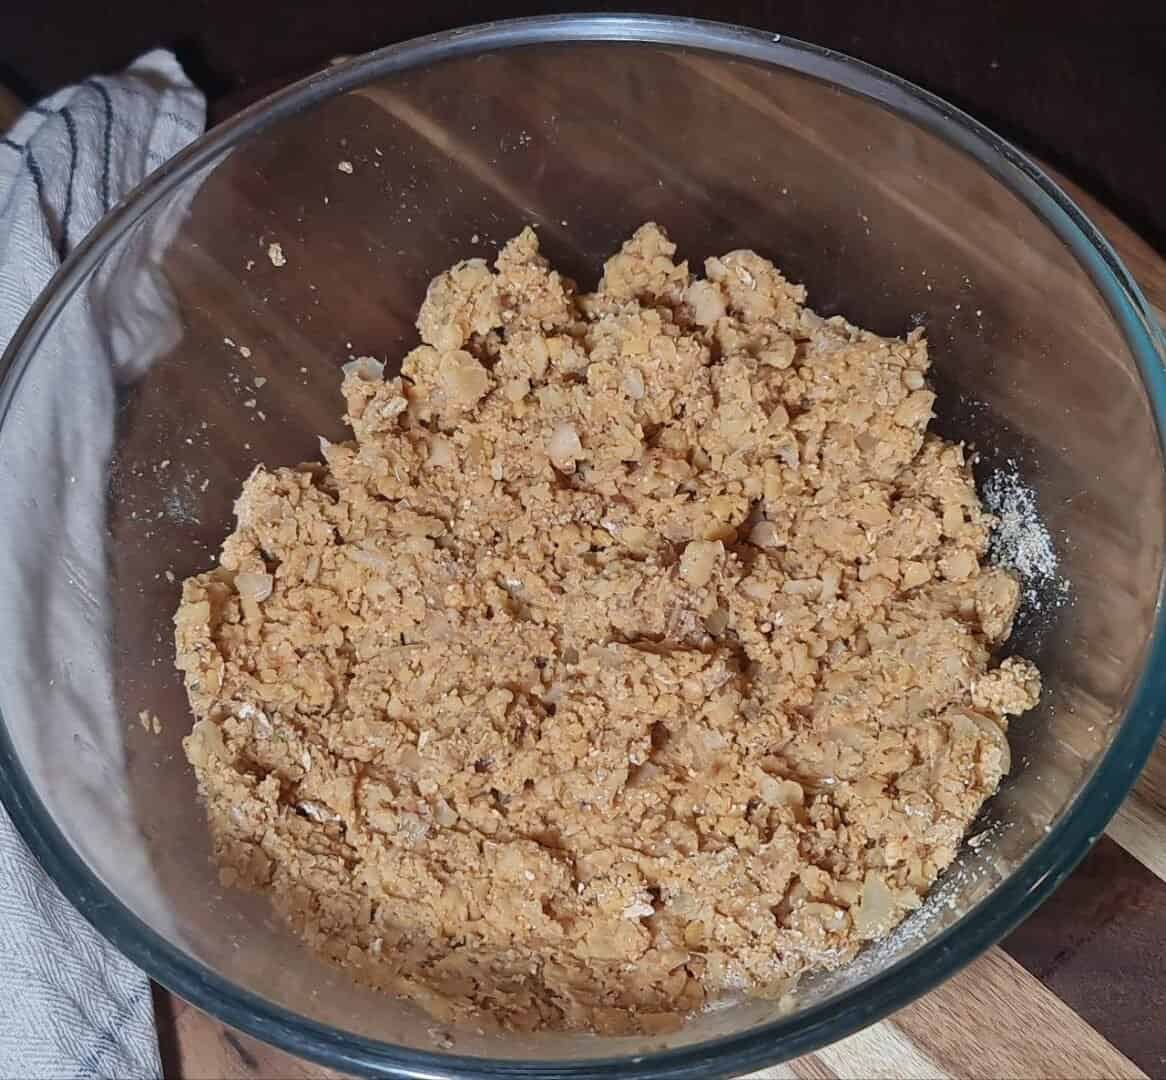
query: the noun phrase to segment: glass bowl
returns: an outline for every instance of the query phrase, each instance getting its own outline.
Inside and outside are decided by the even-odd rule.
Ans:
[[[399,45],[330,69],[248,109],[180,154],[113,212],[53,280],[6,352],[0,406],[0,517],[10,530],[0,598],[9,632],[0,667],[0,785],[7,810],[66,897],[156,980],[228,1024],[337,1069],[393,1076],[707,1076],[755,1069],[840,1038],[922,994],[999,939],[1059,883],[1102,830],[1140,769],[1163,720],[1162,590],[1166,507],[1161,429],[1166,392],[1159,335],[1131,278],[1082,212],[1022,154],[955,109],[898,79],[824,49],[735,27],[655,17],[559,17],[488,25]],[[550,259],[587,286],[623,237],[648,218],[664,223],[690,262],[737,247],[756,247],[808,288],[812,306],[890,335],[924,324],[933,348],[941,433],[977,448],[981,482],[1000,477],[1030,493],[1056,547],[1057,573],[1031,573],[1012,649],[1037,660],[1048,680],[1041,707],[1013,726],[1013,771],[926,905],[848,968],[807,981],[793,1011],[746,999],[694,1017],[678,1034],[653,1038],[498,1034],[437,1027],[413,1006],[361,989],[313,958],[272,919],[264,899],[221,888],[209,858],[209,838],[180,742],[191,721],[172,655],[171,621],[181,579],[208,566],[232,523],[232,498],[255,463],[291,464],[317,456],[317,437],[342,438],[339,366],[355,353],[398,359],[415,340],[412,319],[431,275],[536,223]],[[97,327],[102,347],[77,354],[82,324]]]

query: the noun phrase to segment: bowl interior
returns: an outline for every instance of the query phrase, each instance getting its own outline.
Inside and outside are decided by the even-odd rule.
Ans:
[[[1013,773],[930,901],[895,934],[845,970],[810,981],[781,1030],[848,1002],[852,1021],[866,984],[935,941],[948,942],[924,971],[908,967],[903,977],[921,988],[970,957],[960,932],[1032,855],[1047,859],[1048,874],[1065,871],[1048,849],[1050,829],[1071,816],[1078,834],[1102,829],[1105,809],[1074,802],[1124,724],[1153,725],[1151,716],[1125,719],[1152,639],[1166,532],[1162,453],[1152,407],[1123,323],[1083,265],[1036,209],[963,148],[903,115],[893,90],[860,73],[846,90],[810,72],[812,55],[774,44],[770,62],[660,44],[555,43],[468,55],[380,75],[283,118],[227,148],[141,214],[99,260],[54,320],[14,393],[0,436],[0,477],[39,475],[35,486],[0,481],[0,497],[33,539],[0,580],[0,593],[24,630],[0,664],[0,707],[15,754],[50,818],[97,879],[159,937],[228,983],[340,1032],[415,1048],[503,1059],[582,1059],[637,1054],[743,1032],[777,1018],[776,1005],[741,1000],[703,1014],[667,1040],[497,1034],[438,1027],[412,1007],[365,991],[316,961],[271,918],[264,900],[221,888],[209,859],[209,840],[180,742],[191,721],[173,659],[171,620],[182,578],[213,563],[242,480],[258,462],[287,465],[317,457],[317,437],[344,438],[339,366],[353,355],[374,354],[393,366],[416,340],[412,320],[431,275],[468,255],[487,256],[525,224],[537,224],[545,254],[588,287],[604,259],[643,220],[663,223],[694,268],[708,255],[752,246],[808,287],[811,306],[889,335],[926,327],[940,396],[935,430],[976,447],[980,481],[1033,506],[1051,540],[1055,566],[1032,527],[1006,553],[1027,568],[1025,609],[1009,649],[1036,660],[1048,679],[1042,706],[1013,725]],[[1108,761],[1105,808],[1129,785],[1130,771]],[[102,355],[75,355],[81,325],[101,328]],[[994,912],[1000,933],[1023,909],[1019,908]]]

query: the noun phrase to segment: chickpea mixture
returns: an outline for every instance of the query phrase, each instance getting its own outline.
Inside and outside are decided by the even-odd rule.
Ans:
[[[596,292],[583,295],[548,265],[530,228],[506,244],[493,268],[473,258],[434,279],[417,319],[422,340],[392,379],[369,357],[347,365],[342,387],[353,441],[322,445],[323,463],[257,470],[246,480],[218,568],[186,580],[175,621],[177,654],[196,721],[184,747],[199,779],[224,883],[263,890],[297,935],[360,980],[416,1001],[442,1020],[616,1033],[672,1031],[688,1013],[729,992],[782,997],[805,971],[842,966],[918,906],[1009,767],[1007,718],[1034,706],[1041,690],[1037,669],[1015,656],[993,665],[1018,607],[1018,581],[983,562],[993,519],[981,509],[963,448],[927,433],[933,400],[922,332],[891,340],[805,308],[805,291],[751,250],[709,259],[696,279],[661,228],[646,224],[608,261]]]

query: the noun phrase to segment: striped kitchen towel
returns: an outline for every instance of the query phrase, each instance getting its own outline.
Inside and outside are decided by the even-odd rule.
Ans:
[[[58,92],[26,111],[0,139],[0,349],[6,346],[23,316],[60,264],[104,214],[148,174],[203,131],[206,104],[171,53],[158,50],[144,55],[119,76],[91,78]],[[161,1076],[148,981],[70,906],[39,866],[0,807],[0,1077],[136,1078]]]

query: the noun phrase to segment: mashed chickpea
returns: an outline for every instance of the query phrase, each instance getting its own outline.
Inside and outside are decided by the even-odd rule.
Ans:
[[[196,721],[185,747],[198,777],[225,883],[262,889],[298,935],[363,981],[419,1001],[438,1016],[530,1028],[663,1031],[726,990],[781,996],[808,969],[838,967],[916,908],[1008,768],[1007,717],[1034,706],[1041,688],[1035,667],[1015,657],[992,668],[991,651],[1008,637],[1019,596],[1014,578],[983,563],[990,529],[961,447],[927,434],[933,401],[922,333],[890,340],[804,308],[805,292],[750,250],[707,260],[704,279],[693,278],[660,228],[647,224],[608,262],[597,292],[583,296],[547,265],[529,228],[505,246],[494,267],[467,260],[433,280],[417,321],[423,341],[389,380],[371,359],[350,364],[342,385],[353,441],[323,447],[323,464],[257,470],[245,483],[219,568],[186,580],[176,622],[177,654]]]

